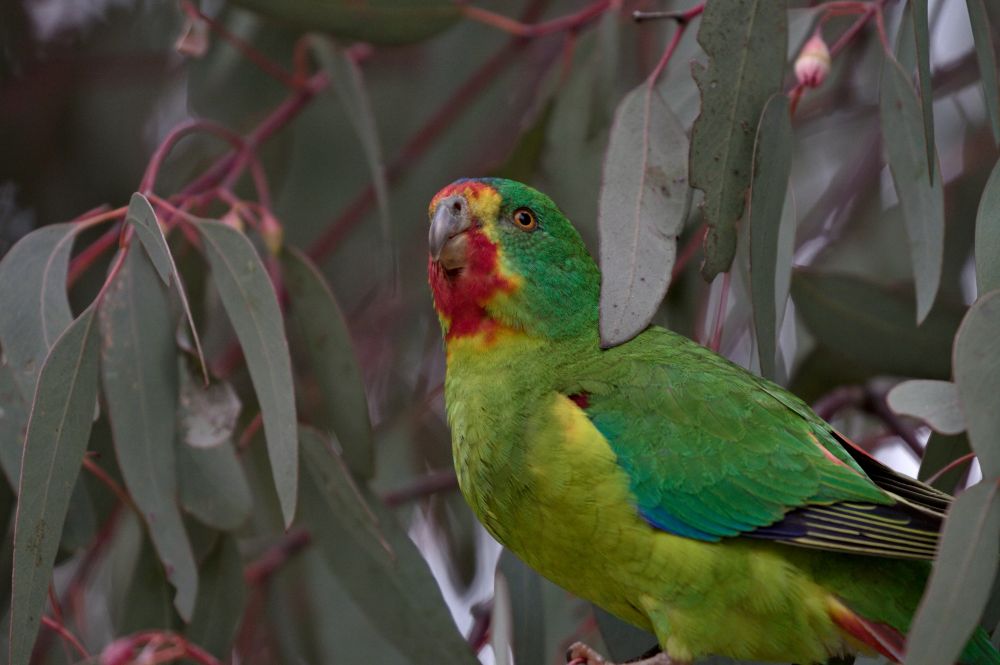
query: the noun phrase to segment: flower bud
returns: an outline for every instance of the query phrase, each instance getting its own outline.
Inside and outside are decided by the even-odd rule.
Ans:
[[[272,255],[278,255],[283,244],[284,236],[284,232],[283,228],[276,218],[266,209],[262,209],[260,223],[258,229],[265,245]]]
[[[830,69],[831,59],[828,48],[821,36],[817,33],[806,42],[795,62],[794,68],[798,83],[803,86],[815,88],[822,84]]]

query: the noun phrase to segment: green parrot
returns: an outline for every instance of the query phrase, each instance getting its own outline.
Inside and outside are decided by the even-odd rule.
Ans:
[[[821,663],[841,654],[878,653],[901,663],[906,633],[927,578],[949,496],[887,468],[847,441],[796,397],[684,337],[654,325],[621,346],[602,350],[598,330],[600,273],[573,226],[548,197],[522,183],[501,179],[462,179],[440,190],[429,205],[429,281],[446,343],[445,397],[459,487],[480,520],[495,538],[552,581],[656,636],[662,651],[645,662],[680,665],[710,655],[762,661]],[[980,629],[964,649],[962,664],[1000,664],[1000,656]],[[572,662],[599,665],[601,656],[578,643],[567,656]]]

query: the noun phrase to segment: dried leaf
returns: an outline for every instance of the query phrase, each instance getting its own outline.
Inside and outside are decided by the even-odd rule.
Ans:
[[[676,241],[686,219],[690,202],[690,191],[687,180],[688,141],[683,129],[664,99],[662,86],[650,80],[631,91],[616,110],[605,157],[598,215],[602,275],[600,309],[601,345],[606,348],[628,341],[648,326],[668,287],[676,253]]]

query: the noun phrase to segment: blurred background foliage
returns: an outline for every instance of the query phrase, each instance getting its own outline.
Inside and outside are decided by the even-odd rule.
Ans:
[[[693,2],[535,0],[467,3],[448,0],[160,2],[133,0],[12,1],[0,6],[0,289],[0,458],[7,481],[0,484],[0,609],[13,631],[0,636],[14,663],[102,662],[409,663],[561,662],[566,645],[581,638],[621,659],[641,654],[653,641],[541,579],[488,538],[456,491],[441,392],[444,368],[439,331],[426,286],[426,206],[437,189],[460,176],[498,175],[526,181],[549,194],[576,224],[597,257],[602,168],[618,104],[653,72],[671,38],[682,32],[656,87],[687,135],[702,107],[690,63],[709,61],[697,39],[703,18],[634,21],[633,11],[689,11]],[[1000,181],[983,193],[997,158],[997,6],[987,1],[789,2],[783,89],[794,99],[789,134],[775,141],[790,171],[769,201],[773,270],[767,270],[777,362],[766,370],[875,455],[915,475],[955,492],[988,476],[953,529],[976,523],[974,556],[939,562],[941,583],[959,594],[978,587],[971,614],[927,639],[955,640],[978,619],[992,631],[1000,618],[1000,595],[989,592],[997,561],[996,424],[998,304],[995,265],[1000,265]],[[735,264],[709,283],[702,278],[703,194],[677,222],[677,258],[668,295],[649,315],[754,370],[760,370],[748,224],[740,224]],[[902,93],[933,129],[938,183],[890,170],[894,149],[918,144],[889,138],[897,116],[886,112],[886,48],[902,63]],[[797,82],[792,65],[817,28],[836,52],[818,87]],[[916,236],[900,197],[941,202],[943,234]],[[921,299],[938,264],[941,284],[926,319],[917,326],[914,276]],[[602,240],[613,244],[614,219],[603,215]],[[892,393],[900,379],[930,380]],[[966,347],[954,342],[962,317]],[[211,381],[203,385],[200,346]],[[910,249],[930,245],[928,260]]]

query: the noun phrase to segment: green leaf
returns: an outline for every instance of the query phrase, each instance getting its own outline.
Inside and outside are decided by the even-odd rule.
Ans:
[[[311,44],[321,66],[330,77],[333,91],[343,106],[348,119],[359,139],[369,168],[379,214],[382,235],[381,239],[394,285],[398,277],[397,255],[389,205],[388,186],[379,137],[375,121],[375,117],[361,71],[356,62],[330,39],[314,38]]]
[[[243,350],[252,381],[261,409],[268,452],[285,525],[290,525],[294,517],[298,482],[298,449],[294,389],[288,348],[277,298],[263,265],[249,240],[241,233],[221,223],[208,220],[199,220],[197,224],[212,271],[212,277]]]
[[[36,396],[28,426],[22,463],[14,540],[14,557],[9,661],[11,665],[27,665],[39,626],[57,549],[72,490],[78,474],[91,428],[97,395],[98,363],[98,338],[94,324],[95,305],[90,305],[56,340],[39,373]]]
[[[489,639],[496,665],[513,665],[511,654],[513,631],[513,611],[510,593],[506,578],[499,567],[495,570],[493,605],[491,618]]]
[[[244,524],[252,511],[253,501],[249,484],[232,442],[228,441],[210,448],[196,448],[179,442],[177,449],[177,470],[181,504],[186,511],[199,519],[203,523],[225,531],[232,531]]]
[[[322,407],[316,414],[317,422],[322,428],[335,434],[348,467],[356,476],[369,480],[374,473],[374,463],[372,435],[364,384],[345,318],[322,274],[304,254],[293,248],[285,247],[280,256],[285,286],[288,292],[291,316],[295,320],[302,335],[303,348],[322,397]]]
[[[545,630],[541,579],[538,574],[511,552],[505,549],[498,562],[498,573],[502,573],[507,588],[511,617],[511,637],[509,641],[512,648],[515,665],[545,665],[546,661],[544,647]]]
[[[928,15],[928,0],[911,0],[908,4],[913,23],[916,52],[916,58],[924,136],[925,140],[928,178],[928,182],[933,185],[935,173],[935,139],[933,115],[933,99],[930,68]]]
[[[921,378],[949,379],[951,374],[951,344],[962,315],[961,309],[941,302],[918,328],[913,321],[914,298],[905,290],[891,289],[858,277],[797,269],[793,274],[791,291],[797,312],[813,335],[828,349],[880,373]]]
[[[303,454],[303,469],[301,519],[312,534],[330,569],[386,640],[392,643],[414,663],[456,664],[471,665],[478,662],[457,630],[429,568],[408,536],[385,508],[364,489],[356,485],[348,469],[317,431],[303,427],[300,432]]]
[[[154,548],[147,537],[141,537],[138,555],[128,580],[127,591],[123,598],[117,613],[116,632],[124,635],[143,630],[162,629],[172,629],[175,620],[172,609],[170,587],[161,563]]]
[[[703,211],[709,229],[705,241],[705,259],[701,272],[707,281],[713,279],[718,273],[728,271],[736,252],[737,224],[744,215],[745,195],[751,183],[754,141],[758,120],[769,97],[781,89],[787,46],[787,20],[785,3],[766,0],[730,0],[707,3],[698,34],[698,40],[709,59],[708,67],[694,65],[693,74],[701,93],[701,111],[693,126],[691,146],[691,184],[705,192]]]
[[[187,639],[211,653],[221,660],[225,660],[231,648],[243,614],[247,591],[243,576],[243,566],[235,538],[223,535],[199,570],[199,592],[191,622],[185,632]]]
[[[380,44],[404,44],[423,40],[447,28],[460,17],[459,7],[451,2],[439,0],[371,0],[361,3],[350,0],[288,0],[278,3],[267,0],[236,0],[236,4],[304,30],[319,30],[337,37]]]
[[[918,480],[926,481],[947,465],[971,451],[966,434],[948,436],[933,432],[930,437],[924,451],[919,470]],[[941,475],[932,485],[937,488],[949,493],[954,493],[960,481],[968,471],[969,465],[965,464],[955,467]]]
[[[185,290],[162,229],[148,200],[141,193],[133,193],[126,214],[126,221],[134,226],[140,241],[164,284],[168,286],[173,281],[191,332],[196,351],[206,384],[208,380],[208,373],[198,333],[193,318]]]
[[[963,492],[950,508],[943,528],[941,544],[927,587],[908,634],[906,665],[936,665],[955,662],[978,622],[987,602],[1000,559],[998,540],[1000,536],[1000,502],[997,480],[985,481]]]
[[[242,406],[238,396],[230,383],[223,381],[219,381],[206,386],[199,385],[183,367],[181,373],[178,415],[181,439],[187,446],[198,448],[209,448],[223,444],[232,438]]]
[[[638,658],[657,645],[657,638],[649,633],[621,620],[595,605],[593,609],[599,630],[612,658],[617,661],[623,662]]]
[[[762,375],[772,381],[776,378],[777,329],[776,275],[778,271],[779,238],[791,166],[793,141],[788,98],[780,92],[769,99],[760,118],[754,150],[752,181],[749,200],[750,248],[750,276],[754,323]]]
[[[967,0],[967,7],[977,56],[985,103],[995,143],[1000,145],[1000,92],[998,88],[997,66],[996,53],[993,42],[990,22],[984,0]]]
[[[79,225],[64,223],[44,227],[30,233],[13,246],[0,262],[0,345],[26,403],[33,399],[40,369],[55,341],[73,320],[66,289],[69,258]]]
[[[975,231],[975,266],[978,293],[982,294],[1000,287],[1000,159],[992,170],[979,202]]]
[[[29,412],[15,379],[13,372],[1,356],[0,359],[0,465],[10,487],[16,490],[19,480],[24,438]]]
[[[883,63],[880,97],[881,128],[890,168],[906,224],[917,297],[917,323],[923,322],[932,307],[940,284],[944,244],[944,198],[939,169],[935,169],[933,178],[929,178],[925,154],[927,149],[918,101],[907,75],[895,60],[887,57]]]
[[[189,620],[193,611],[198,587],[197,567],[176,500],[177,493],[175,444],[177,400],[179,385],[174,334],[175,327],[167,294],[146,254],[133,249],[126,254],[122,268],[113,279],[100,308],[103,384],[118,462],[126,486],[145,520],[150,537],[176,591],[174,605],[183,619]]]
[[[898,384],[888,393],[887,398],[890,408],[898,414],[914,417],[920,419],[937,432],[948,435],[962,433],[965,429],[965,419],[959,404],[955,384],[947,381],[931,380],[910,380]]]
[[[606,348],[628,341],[647,327],[667,290],[676,254],[676,241],[686,219],[690,203],[690,189],[688,185],[688,142],[685,132],[665,100],[662,86],[649,79],[628,94],[617,108],[604,161],[598,216],[600,239],[600,263],[604,277],[601,284],[600,321],[601,345]]]
[[[954,378],[961,406],[964,413],[970,442],[979,459],[984,478],[997,478],[1000,473],[1000,439],[997,435],[1000,430],[1000,411],[997,407],[997,397],[1000,393],[1000,348],[997,343],[1000,326],[1000,290],[994,290],[978,299],[969,310],[961,324],[955,339],[953,360]]]

